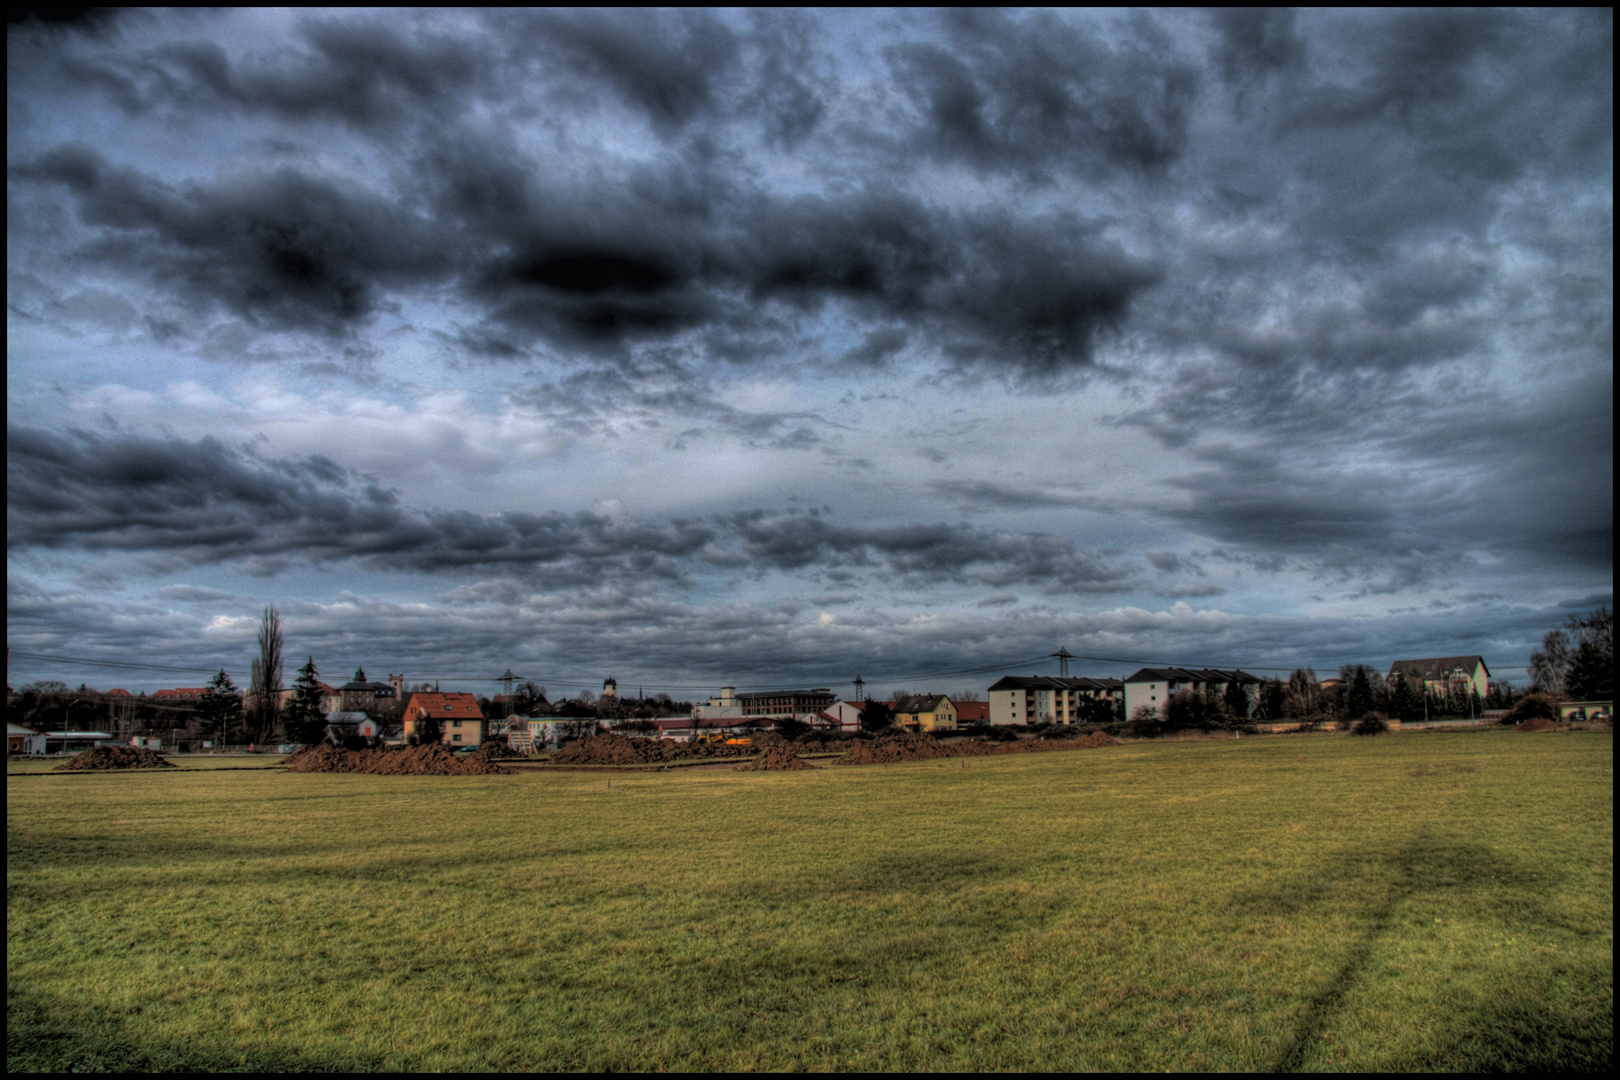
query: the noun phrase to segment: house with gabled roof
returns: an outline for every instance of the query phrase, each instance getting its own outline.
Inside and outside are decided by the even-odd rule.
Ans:
[[[901,698],[894,703],[894,727],[914,732],[953,731],[957,728],[957,710],[949,696],[928,694]]]
[[[1478,655],[1398,660],[1393,662],[1387,680],[1392,684],[1398,679],[1404,679],[1413,690],[1421,693],[1426,691],[1444,695],[1457,694],[1466,695],[1471,687],[1482,700],[1489,692],[1489,671],[1482,657]]]
[[[488,726],[475,695],[468,693],[435,693],[413,692],[406,703],[403,712],[403,739],[408,743],[428,719],[436,721],[440,731],[440,741],[449,746],[478,746],[488,737]]]

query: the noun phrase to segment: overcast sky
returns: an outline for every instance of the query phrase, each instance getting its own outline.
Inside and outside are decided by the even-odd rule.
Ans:
[[[1612,12],[1232,13],[129,12],[70,26],[12,25],[8,42],[8,645],[17,652],[247,673],[259,611],[279,605],[291,658],[313,655],[327,681],[395,672],[488,693],[506,667],[563,692],[613,676],[633,688],[805,685],[984,689],[996,676],[935,674],[1005,664],[1003,674],[1057,671],[1032,659],[1066,645],[1078,674],[1126,675],[1142,662],[1275,668],[1476,652],[1521,686],[1527,652],[1570,612],[1613,601]],[[12,685],[44,677],[139,689],[201,683],[203,676],[11,658]]]

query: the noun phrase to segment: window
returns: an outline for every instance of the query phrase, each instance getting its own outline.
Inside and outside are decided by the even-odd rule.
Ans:
[[[462,736],[459,734],[452,734],[452,743],[460,743],[462,740]]]

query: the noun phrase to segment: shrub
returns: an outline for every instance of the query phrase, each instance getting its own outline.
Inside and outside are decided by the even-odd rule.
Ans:
[[[992,726],[978,734],[988,742],[1002,743],[1016,741],[1018,737],[1017,732],[1007,725]]]
[[[1143,738],[1153,738],[1164,734],[1166,730],[1164,719],[1159,710],[1150,705],[1144,705],[1137,709],[1125,726],[1125,734],[1132,737]]]
[[[1368,712],[1356,721],[1351,730],[1354,735],[1362,736],[1383,734],[1390,731],[1386,716],[1377,712]]]
[[[1516,726],[1525,721],[1537,719],[1559,720],[1558,698],[1551,694],[1543,692],[1528,695],[1518,700],[1501,722],[1506,726]]]

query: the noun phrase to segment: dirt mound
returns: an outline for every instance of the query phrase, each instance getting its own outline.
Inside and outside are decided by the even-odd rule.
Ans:
[[[881,735],[869,742],[855,742],[838,761],[846,765],[886,764],[957,756],[932,736],[912,733],[892,733]]]
[[[1554,731],[1563,730],[1564,725],[1554,720],[1545,717],[1535,716],[1518,723],[1515,727],[1515,731],[1533,732]]]
[[[175,764],[156,752],[145,748],[98,746],[79,754],[55,767],[54,771],[75,771],[146,768],[178,768]]]
[[[604,765],[627,766],[658,764],[680,759],[703,758],[731,758],[751,756],[751,748],[716,743],[684,742],[667,739],[640,738],[608,733],[594,736],[572,744],[551,756],[549,763],[555,765]]]
[[[459,756],[443,745],[407,746],[362,750],[349,750],[322,743],[297,751],[283,760],[284,767],[294,772],[341,772],[383,775],[475,775],[508,774],[513,771],[477,754]]]
[[[765,771],[813,769],[818,767],[799,757],[794,747],[789,744],[780,744],[769,748],[749,761],[734,767],[738,771]]]
[[[524,755],[512,749],[504,742],[492,740],[481,744],[473,755],[488,760],[501,760],[522,759]]]
[[[870,742],[859,742],[852,745],[838,763],[847,765],[883,764],[957,757],[1052,752],[1118,745],[1118,740],[1099,732],[1070,739],[1021,740],[1005,743],[991,743],[975,739],[943,743],[929,735],[914,733],[895,733],[882,735]]]

